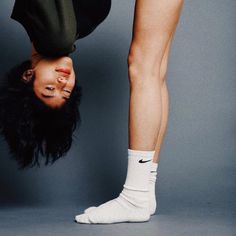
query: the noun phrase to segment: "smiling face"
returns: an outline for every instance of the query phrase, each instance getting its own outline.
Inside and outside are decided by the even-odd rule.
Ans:
[[[34,72],[35,80],[34,78],[33,88],[36,96],[41,100],[47,105],[53,108],[61,107],[70,97],[70,95],[74,87],[75,83],[75,71],[74,73],[72,58],[65,56],[60,58],[52,59],[45,58],[40,60],[34,68]]]

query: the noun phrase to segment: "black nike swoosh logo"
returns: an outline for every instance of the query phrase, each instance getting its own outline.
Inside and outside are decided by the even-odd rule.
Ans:
[[[146,160],[146,161],[142,159],[141,160],[140,158],[139,163],[145,163],[150,161],[152,160]]]

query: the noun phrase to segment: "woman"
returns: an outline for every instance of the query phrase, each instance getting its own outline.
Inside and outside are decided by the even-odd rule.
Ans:
[[[111,4],[111,0],[22,0],[16,0],[12,11],[11,18],[19,22],[23,26],[27,33],[32,44],[31,58],[16,66],[7,73],[8,85],[0,92],[0,129],[20,167],[39,165],[41,156],[45,159],[45,164],[52,163],[56,160],[64,155],[70,149],[72,141],[72,135],[75,130],[77,122],[80,122],[80,114],[78,108],[81,98],[82,90],[75,78],[75,73],[73,67],[73,62],[70,56],[76,49],[75,41],[88,35],[105,19],[110,10]]]
[[[128,164],[126,180],[123,189],[118,197],[96,207],[90,207],[82,214],[76,216],[75,219],[78,223],[102,223],[135,222],[143,222],[149,220],[156,210],[155,186],[160,150],[167,124],[168,112],[168,93],[166,81],[166,76],[168,57],[173,37],[180,15],[183,4],[183,0],[136,0],[133,30],[133,35],[128,58],[129,78],[130,85],[129,130]]]

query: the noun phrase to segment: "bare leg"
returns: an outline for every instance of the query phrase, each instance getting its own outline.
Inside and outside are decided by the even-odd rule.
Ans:
[[[160,69],[161,89],[161,102],[162,106],[161,119],[161,124],[155,149],[155,153],[153,159],[154,164],[155,163],[159,163],[159,159],[160,151],[163,140],[167,125],[168,120],[169,100],[166,78],[168,59],[169,54],[171,45],[173,39],[174,31],[173,31],[171,37],[169,41],[163,57],[162,60]],[[156,198],[156,182],[158,174],[157,171],[157,165],[153,164],[152,163],[149,179],[149,205],[150,213],[151,215],[155,214],[156,210],[157,203]]]
[[[161,126],[162,111],[161,92],[162,88],[161,67],[163,59],[165,60],[165,53],[171,38],[172,34],[175,29],[178,22],[183,3],[183,0],[151,0],[145,1],[137,0],[136,3],[133,30],[133,35],[128,60],[129,70],[130,92],[129,132],[129,149],[146,150],[154,150],[158,141],[158,136]]]
[[[137,222],[146,221],[150,219],[148,182],[150,171],[149,167],[154,153],[150,155],[155,148],[157,141],[161,125],[162,113],[162,103],[161,98],[164,94],[161,94],[163,81],[161,76],[162,70],[162,61],[165,56],[166,49],[178,22],[181,9],[183,4],[183,0],[136,0],[132,42],[130,48],[128,59],[130,88],[129,133],[129,149],[137,149],[131,150],[134,154],[129,158],[127,175],[123,190],[118,197],[107,202],[101,205],[89,212],[76,216],[75,219],[78,223],[104,223],[129,222]],[[142,152],[149,156],[149,160],[139,159]]]
[[[155,154],[153,158],[153,162],[158,163],[160,158],[160,152],[167,126],[168,122],[169,106],[169,97],[167,85],[166,80],[166,75],[167,71],[168,61],[170,50],[174,35],[175,29],[172,33],[171,38],[170,38],[166,49],[161,63],[160,73],[161,85],[161,102],[162,106],[161,117],[161,122],[160,129],[158,135],[157,141],[155,149]]]
[[[161,63],[160,71],[161,87],[161,103],[162,107],[161,116],[161,124],[155,149],[155,154],[153,158],[153,162],[158,163],[159,161],[159,156],[161,147],[166,129],[167,126],[168,116],[169,103],[168,98],[168,92],[166,80],[167,67],[169,54],[175,30],[174,30],[170,38],[163,57]],[[156,197],[155,193],[156,185],[156,179],[157,173],[152,171],[152,173],[150,173],[149,186],[149,202],[150,214],[152,215],[155,213],[156,209]],[[85,212],[90,212],[95,209],[97,208],[93,206],[86,209]]]

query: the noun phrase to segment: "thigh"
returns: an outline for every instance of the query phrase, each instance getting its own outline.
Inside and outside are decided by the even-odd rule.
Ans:
[[[148,63],[153,62],[160,64],[167,48],[169,51],[168,44],[170,41],[172,34],[176,27],[180,17],[181,11],[183,4],[184,0],[136,0],[134,18],[132,38],[131,49],[132,54],[132,47],[137,55],[138,56],[142,56],[143,62],[148,61]]]

